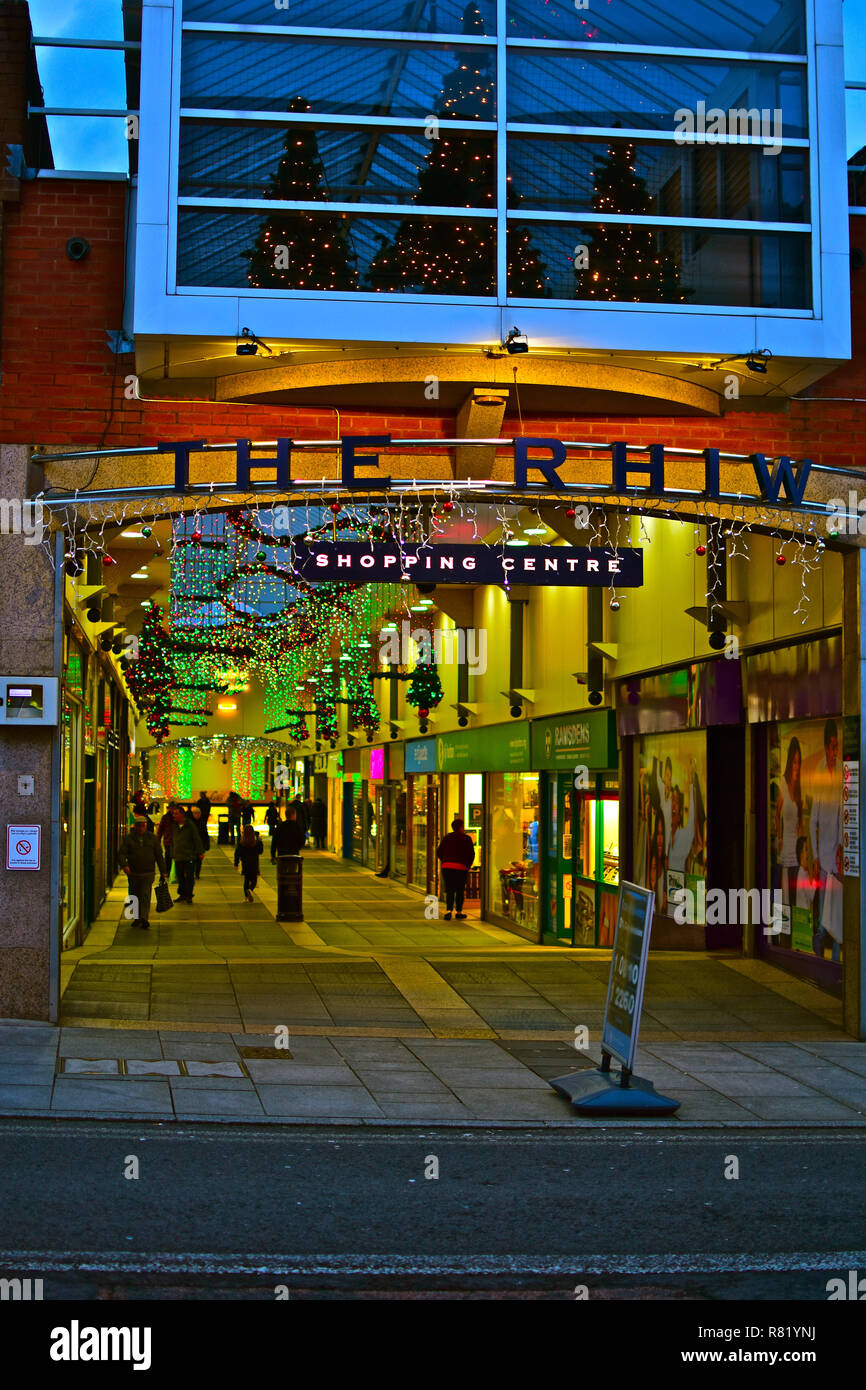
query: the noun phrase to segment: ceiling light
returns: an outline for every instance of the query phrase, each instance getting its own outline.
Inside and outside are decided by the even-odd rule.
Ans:
[[[513,538],[504,543],[508,546],[513,547],[528,547],[530,543],[524,539]]]
[[[121,537],[128,538],[141,539],[145,537],[142,531],[132,530],[125,530],[121,532]]]
[[[417,606],[420,609],[427,609],[431,608],[435,605],[432,600],[425,600],[421,599]]]
[[[139,570],[141,571],[134,572],[131,576],[132,579],[146,579],[149,577],[146,570]]]
[[[237,709],[237,702],[230,700],[219,700],[217,707],[220,713],[234,713]]]
[[[528,536],[533,535],[545,535],[548,528],[543,526],[532,528],[524,528],[523,534]]]

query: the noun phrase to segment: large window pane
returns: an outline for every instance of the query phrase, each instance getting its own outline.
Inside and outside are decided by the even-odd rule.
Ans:
[[[493,218],[467,219],[408,217],[371,217],[313,212],[236,213],[180,208],[178,222],[178,283],[187,286],[349,291],[372,290],[389,293],[490,296],[494,294],[496,230]],[[543,282],[528,252],[523,268],[515,268],[515,284],[536,285],[543,294]]]
[[[602,5],[593,1],[582,9],[567,4],[555,5],[546,0],[508,0],[508,37],[637,44],[681,48],[705,48],[772,53],[805,53],[805,31],[802,0],[753,0],[747,5],[716,4],[709,0],[607,0]]]
[[[288,110],[301,97],[311,111],[330,114],[424,118],[430,113],[446,119],[495,120],[495,51],[488,47],[436,49],[414,44],[316,42],[310,39],[222,38],[187,33],[184,38],[181,101],[184,106],[231,110]]]
[[[184,0],[183,12],[185,20],[194,21],[323,29],[347,29],[423,33],[465,33],[463,19],[466,6],[465,0],[421,0],[417,3],[407,0],[329,0],[325,5],[319,0],[281,0],[282,7],[259,0]],[[495,0],[475,0],[487,35],[495,34],[496,10]]]
[[[607,194],[606,173],[618,159],[628,158],[638,182],[633,198],[640,205],[621,208],[608,204],[608,211],[639,211],[648,215],[695,217],[737,220],[808,221],[808,152],[786,149],[777,156],[764,156],[759,148],[617,142],[511,135],[508,145],[508,165],[515,206],[536,210],[579,212],[599,211]]]
[[[807,133],[805,70],[776,64],[726,63],[712,61],[647,59],[583,53],[553,55],[512,49],[509,53],[508,120],[534,123],[602,127],[619,126],[652,130],[676,131],[684,127],[676,113],[683,109],[696,113],[700,101],[706,109],[767,111],[768,138],[804,137]],[[778,127],[772,113],[781,111]]]
[[[513,267],[521,266],[520,240],[528,234],[544,268],[545,290],[555,298],[599,301],[683,303],[689,305],[735,305],[768,308],[808,309],[811,305],[809,257],[811,240],[807,235],[708,231],[677,227],[656,228],[641,226],[510,222],[509,227],[509,259]],[[509,296],[523,298],[512,275],[509,281]]]
[[[492,133],[469,137],[443,133],[438,141],[426,140],[422,132],[394,132],[382,129],[339,127],[319,127],[185,120],[181,123],[179,183],[180,196],[246,198],[279,197],[285,200],[382,203],[423,203],[434,206],[494,207],[495,198],[495,138]]]

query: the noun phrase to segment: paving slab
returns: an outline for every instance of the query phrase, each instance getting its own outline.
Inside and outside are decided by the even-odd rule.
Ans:
[[[317,1086],[264,1084],[257,1087],[258,1094],[266,1114],[277,1116],[308,1117],[319,1117],[325,1114],[329,1118],[381,1118],[383,1113],[377,1104],[362,1086],[329,1086],[327,1098],[327,1108],[323,1110],[321,1089]]]
[[[356,1083],[355,1073],[346,1065],[311,1065],[290,1060],[271,1061],[251,1060],[247,1063],[247,1070],[255,1083],[286,1085],[327,1086],[350,1086]]]
[[[185,1060],[186,1071],[190,1077],[210,1077],[243,1078],[244,1072],[238,1060],[209,1061],[197,1060],[190,1058]]]
[[[255,1091],[234,1091],[199,1089],[193,1090],[185,1089],[173,1091],[175,1114],[179,1120],[190,1118],[263,1118],[266,1113]]]
[[[173,1114],[171,1095],[167,1081],[129,1078],[92,1078],[59,1076],[55,1082],[52,1106],[54,1110],[74,1113],[101,1112],[106,1114],[135,1113]]]

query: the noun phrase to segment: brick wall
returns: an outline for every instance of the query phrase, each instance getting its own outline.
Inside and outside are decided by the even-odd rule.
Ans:
[[[158,440],[199,437],[213,441],[241,437],[334,437],[335,422],[332,410],[167,401],[154,404],[124,398],[124,378],[134,372],[133,356],[115,356],[107,346],[106,333],[122,326],[126,189],[122,182],[44,179],[22,184],[20,201],[6,209],[6,271],[0,327],[3,367],[0,385],[0,441],[91,447],[149,444]],[[637,443],[660,441],[679,447],[712,445],[734,452],[788,453],[843,467],[859,466],[866,456],[866,414],[861,403],[792,400],[777,411],[731,412],[721,419],[642,417],[593,418],[524,416],[523,431],[554,436],[628,440]],[[854,357],[812,387],[814,397],[866,397],[866,267],[851,274],[854,294]],[[453,434],[454,417],[342,410],[342,433],[387,433],[424,436]],[[71,262],[66,255],[66,241],[73,235],[86,237],[92,248],[84,262]],[[518,419],[507,418],[502,434],[520,433]],[[864,233],[854,218],[851,241]]]

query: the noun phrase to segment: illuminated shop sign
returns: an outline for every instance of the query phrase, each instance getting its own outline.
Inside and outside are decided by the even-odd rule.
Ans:
[[[547,490],[566,493],[580,489],[580,479],[564,482],[557,471],[571,455],[570,466],[573,471],[578,461],[566,442],[553,438],[523,437],[512,440],[514,489],[527,490],[540,485]],[[395,483],[406,483],[414,480],[383,475],[379,471],[380,462],[378,453],[359,454],[360,449],[380,449],[392,446],[391,434],[347,436],[339,441],[341,460],[340,484],[346,491],[386,491]],[[619,493],[640,484],[647,496],[663,497],[668,490],[665,485],[665,445],[654,444],[645,449],[646,461],[628,457],[636,448],[622,441],[605,446],[610,454],[612,474],[611,490]],[[789,505],[801,506],[812,467],[811,459],[794,463],[789,456],[778,457],[773,468],[767,455],[757,452],[749,455],[757,485],[756,499],[777,505],[782,494]],[[220,484],[220,489],[233,486],[242,492],[254,491],[258,480],[251,479],[251,470],[272,472],[277,489],[303,488],[303,480],[291,478],[293,440],[277,439],[273,457],[256,456],[250,440],[235,441],[235,483]],[[206,447],[204,441],[159,442],[158,452],[174,454],[175,469],[174,491],[182,493],[189,487],[190,455]],[[721,499],[720,468],[723,458],[718,448],[703,449],[703,488],[699,495],[708,501]],[[597,461],[586,461],[592,475],[585,481],[597,484]],[[406,441],[399,441],[399,448],[407,447]]]
[[[388,542],[323,542],[309,545],[297,540],[293,542],[293,568],[295,575],[308,581],[418,582],[488,584],[509,582],[523,584],[638,587],[643,583],[643,559],[641,550],[634,548],[595,548],[536,546],[519,551],[482,544],[400,544]]]

